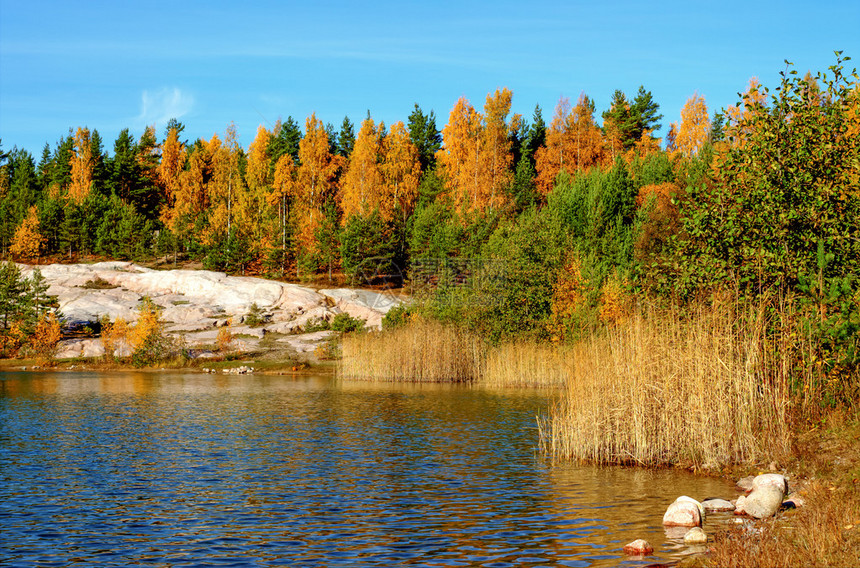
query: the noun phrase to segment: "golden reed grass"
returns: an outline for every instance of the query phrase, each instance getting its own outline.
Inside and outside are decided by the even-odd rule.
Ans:
[[[380,333],[344,335],[342,342],[342,357],[338,372],[342,378],[378,381],[436,382],[467,382],[495,387],[560,387],[564,385],[566,373],[563,355],[557,347],[535,342],[514,342],[492,347],[474,334],[458,327],[425,320],[418,320],[407,326]]]
[[[796,368],[797,349],[796,326],[773,325],[764,306],[743,311],[730,301],[696,309],[674,310],[644,310],[618,325],[569,347],[521,341],[492,347],[468,331],[430,321],[418,321],[397,330],[344,337],[340,376],[348,379],[424,382],[466,382],[496,387],[522,386],[560,387],[561,395],[546,415],[538,418],[541,450],[554,457],[600,463],[622,463],[647,465],[682,464],[710,467],[743,462],[768,460],[784,456],[789,450],[790,423],[788,377]],[[787,318],[779,310],[776,317]]]
[[[484,342],[461,328],[446,325],[433,321],[420,320],[403,327],[381,333],[351,334],[343,336],[342,349],[342,358],[339,365],[339,375],[345,378],[385,381],[430,382],[470,382],[481,378],[482,362],[486,346]]]
[[[566,360],[569,350],[563,347],[530,341],[520,341],[507,343],[488,348],[483,363],[482,384],[493,387],[561,387],[565,385],[568,365]]]
[[[619,326],[576,345],[569,357],[570,365],[567,385],[560,399],[539,422],[540,443],[544,452],[554,457],[599,463],[686,464],[709,467],[746,461],[755,461],[785,455],[789,449],[788,396],[786,376],[789,366],[776,341],[768,337],[764,306],[741,314],[729,303],[691,311],[637,314]]]

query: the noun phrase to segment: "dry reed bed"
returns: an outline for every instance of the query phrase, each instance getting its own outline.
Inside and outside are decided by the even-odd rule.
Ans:
[[[560,387],[564,385],[566,373],[565,354],[556,347],[532,342],[508,343],[492,347],[476,336],[462,329],[432,321],[420,320],[408,326],[380,333],[344,335],[339,373],[344,378],[377,381],[434,382],[469,382],[495,387]]]
[[[344,336],[342,346],[342,358],[338,372],[343,378],[387,381],[428,382],[467,382],[480,379],[484,354],[486,347],[483,341],[459,328],[431,321],[419,321],[407,326],[381,333],[353,334]]]
[[[482,384],[492,387],[564,387],[568,373],[570,350],[565,347],[561,347],[529,341],[507,343],[488,348],[483,363]]]
[[[683,311],[649,311],[632,316],[622,324],[568,348],[523,341],[494,347],[462,329],[424,320],[396,330],[344,337],[340,374],[343,378],[386,381],[436,382],[469,382],[491,386],[562,386],[558,402],[539,421],[541,450],[554,457],[601,463],[622,463],[647,465],[682,464],[712,467],[733,463],[768,460],[786,455],[789,449],[789,404],[788,379],[798,356],[795,330],[782,311],[777,313],[781,326],[767,321],[765,306],[740,312],[733,303]]]
[[[541,448],[553,457],[598,463],[683,464],[710,466],[765,459],[786,454],[789,448],[788,397],[785,375],[789,367],[777,341],[767,338],[764,308],[738,315],[732,306],[713,306],[684,317],[679,313],[636,315],[622,325],[574,346],[567,388],[555,406],[539,421]]]

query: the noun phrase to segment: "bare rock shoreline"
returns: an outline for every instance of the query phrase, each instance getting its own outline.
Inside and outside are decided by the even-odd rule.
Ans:
[[[366,328],[380,329],[383,316],[393,307],[403,302],[395,295],[355,289],[329,289],[317,290],[304,286],[259,278],[229,276],[225,273],[205,270],[155,270],[128,262],[111,261],[92,264],[54,264],[41,266],[19,265],[23,276],[29,277],[37,267],[49,286],[48,294],[56,296],[64,321],[79,325],[94,324],[106,315],[111,321],[122,318],[131,323],[136,321],[139,302],[147,296],[160,308],[166,334],[182,337],[190,349],[213,345],[219,328],[231,321],[235,351],[258,351],[261,342],[268,334],[278,346],[299,356],[311,354],[320,342],[327,340],[331,332],[302,333],[310,322],[317,320],[331,321],[340,312],[366,321]],[[105,353],[99,338],[64,339],[58,347],[57,358],[96,357]],[[251,327],[243,324],[253,304],[266,316],[264,325]]]

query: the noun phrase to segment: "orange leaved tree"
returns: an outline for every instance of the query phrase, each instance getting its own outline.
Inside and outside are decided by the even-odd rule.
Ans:
[[[31,260],[40,256],[40,253],[45,240],[42,236],[39,230],[38,208],[34,205],[29,208],[27,216],[23,219],[21,224],[17,229],[15,233],[9,250],[13,256],[27,260]]]
[[[582,92],[573,110],[567,98],[562,97],[557,105],[554,117],[546,133],[545,143],[536,152],[536,183],[540,192],[546,196],[553,188],[558,175],[562,170],[571,173],[598,165],[606,160],[604,144],[600,129],[594,122],[594,103]]]
[[[340,200],[343,213],[342,223],[346,223],[352,216],[366,216],[382,206],[382,175],[380,169],[380,163],[382,143],[381,132],[384,128],[382,124],[377,128],[372,118],[369,117],[363,121],[351,154],[340,192]]]
[[[512,182],[511,166],[513,159],[511,148],[511,135],[519,126],[521,116],[515,115],[509,119],[512,94],[509,89],[505,88],[487,96],[483,114],[479,113],[463,96],[459,99],[450,113],[448,122],[443,130],[443,147],[436,155],[441,174],[457,208],[464,212],[483,211],[500,207],[508,200],[506,190]]]

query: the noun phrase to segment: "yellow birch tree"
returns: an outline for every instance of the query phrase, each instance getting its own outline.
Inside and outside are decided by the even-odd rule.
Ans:
[[[404,222],[413,212],[417,198],[421,169],[419,152],[416,146],[412,143],[409,131],[401,120],[393,124],[382,144],[382,161],[380,165],[384,186],[381,212],[385,220],[390,220],[399,214]]]
[[[68,190],[69,196],[74,202],[79,204],[85,200],[91,191],[93,176],[93,170],[95,162],[94,157],[92,156],[90,131],[86,128],[79,127],[76,132],[74,142],[74,152],[70,160],[71,174],[71,182]]]
[[[297,239],[299,244],[309,254],[317,251],[316,233],[322,222],[323,210],[327,197],[331,196],[335,189],[335,179],[341,163],[331,155],[328,137],[322,122],[313,113],[306,121],[305,134],[299,144],[299,164],[295,185],[296,191]]]
[[[180,190],[180,176],[186,161],[186,150],[184,146],[179,140],[179,132],[173,127],[169,132],[161,147],[161,160],[157,168],[159,184],[163,192],[165,202],[161,214],[161,221],[173,230],[174,219],[176,215],[175,208],[176,195]]]
[[[341,220],[343,225],[355,215],[368,216],[376,209],[382,209],[382,175],[380,171],[380,164],[382,141],[380,134],[382,127],[377,128],[372,118],[369,117],[363,121],[351,154],[340,193],[343,216]]]
[[[236,205],[236,223],[241,235],[255,251],[257,257],[261,258],[274,245],[273,228],[268,221],[274,221],[274,215],[269,215],[268,198],[272,188],[272,175],[268,150],[272,135],[266,128],[260,125],[255,138],[249,147],[246,175],[246,183],[238,193]]]
[[[687,100],[681,111],[681,124],[676,128],[677,133],[674,144],[677,152],[690,159],[697,154],[708,139],[710,128],[710,121],[704,97],[696,93]]]

